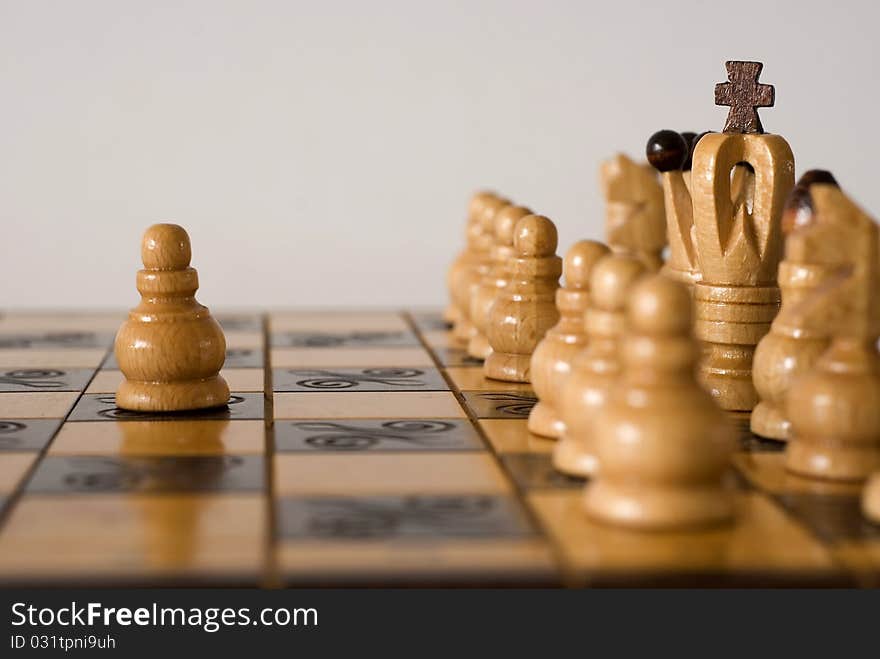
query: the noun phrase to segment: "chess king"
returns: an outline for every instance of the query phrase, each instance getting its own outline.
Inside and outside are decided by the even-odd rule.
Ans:
[[[684,176],[672,174],[686,161],[687,148],[656,150],[655,133],[648,145],[648,159],[664,173],[669,241],[675,272],[666,272],[678,280],[692,283],[695,308],[694,333],[704,346],[698,377],[724,410],[750,412],[759,401],[752,379],[752,363],[756,345],[769,330],[781,302],[776,278],[783,245],[781,223],[785,202],[794,185],[794,160],[790,146],[782,136],[764,133],[756,108],[774,105],[774,87],[757,82],[763,65],[757,62],[731,61],[726,63],[729,81],[715,86],[716,104],[731,106],[723,132],[704,134],[693,148],[689,191]],[[677,165],[672,155],[681,150]],[[688,197],[691,208],[685,208]]]

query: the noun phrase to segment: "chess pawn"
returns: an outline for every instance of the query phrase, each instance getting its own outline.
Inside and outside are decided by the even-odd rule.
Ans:
[[[499,291],[507,285],[509,276],[508,264],[514,256],[513,237],[515,224],[522,218],[532,214],[531,210],[523,206],[507,205],[494,215],[493,230],[494,243],[490,251],[490,263],[488,271],[481,279],[472,296],[470,310],[471,321],[476,330],[468,344],[468,354],[475,359],[485,360],[491,350],[486,334],[489,320],[489,311]]]
[[[589,299],[589,288],[590,276],[597,262],[609,252],[609,248],[597,241],[583,240],[574,244],[565,255],[563,266],[565,285],[556,291],[556,306],[560,316],[559,322],[549,330],[532,355],[530,370],[533,388],[539,400],[529,415],[528,428],[532,433],[547,437],[558,438],[562,433],[564,427],[558,407],[563,384],[570,373],[573,359],[584,348],[586,341],[584,318]]]
[[[657,179],[657,174],[649,164],[638,164],[625,155],[619,154],[603,163],[600,169],[600,182],[606,201],[606,237],[609,247],[616,253],[632,255],[641,260],[649,271],[659,271],[663,264],[662,252],[666,244],[666,218],[664,212],[664,191]]]
[[[459,311],[456,303],[455,284],[462,269],[467,267],[472,258],[471,247],[471,226],[476,223],[476,218],[480,215],[481,211],[487,200],[496,197],[495,193],[488,191],[479,191],[470,199],[468,210],[465,236],[466,240],[465,246],[458,254],[447,271],[446,282],[449,293],[450,301],[443,314],[444,321],[448,324],[454,326],[459,317]]]
[[[596,451],[601,467],[596,478],[587,484],[583,500],[589,516],[610,524],[643,530],[662,530],[705,526],[727,521],[733,516],[734,499],[724,475],[735,447],[735,434],[711,396],[700,387],[694,373],[700,349],[691,334],[692,304],[687,287],[657,274],[639,282],[633,289],[627,308],[627,331],[621,345],[622,371],[606,405],[595,417]]]
[[[569,475],[587,477],[598,471],[594,440],[593,423],[596,413],[607,401],[608,393],[619,374],[618,345],[624,329],[626,301],[633,286],[646,272],[643,262],[631,256],[609,254],[596,264],[590,276],[590,301],[584,316],[584,326],[587,337],[586,347],[572,359],[571,372],[562,387],[559,397],[559,407],[564,430],[553,452],[553,463],[556,469]]]
[[[796,240],[786,245],[786,256],[779,266],[778,279],[782,297],[780,313],[772,323],[770,331],[757,345],[753,363],[753,381],[760,400],[751,415],[750,423],[752,432],[760,436],[784,441],[789,438],[791,425],[784,408],[784,398],[796,378],[810,371],[819,357],[830,344],[826,328],[796,326],[788,321],[787,309],[798,304],[834,273],[825,265],[809,262],[812,255],[799,249]],[[785,236],[798,228],[813,222],[813,208],[809,187],[816,182],[837,184],[830,172],[811,170],[803,175],[794,189],[783,214],[782,229]]]
[[[693,236],[694,221],[690,179],[693,149],[700,136],[689,134],[680,134],[671,130],[662,130],[655,133],[649,138],[646,148],[646,155],[649,163],[660,172],[663,190],[667,237],[669,252],[668,258],[661,271],[666,276],[692,287],[701,278]]]
[[[494,230],[493,223],[495,214],[502,208],[510,204],[508,200],[495,196],[482,199],[473,209],[475,213],[473,223],[469,224],[467,232],[469,255],[453,282],[455,300],[458,311],[458,318],[453,327],[452,340],[465,349],[477,330],[470,319],[470,305],[475,290],[481,279],[488,271],[490,264],[490,251],[494,240],[493,236]]]
[[[538,215],[528,215],[517,222],[514,232],[514,250],[516,255],[510,262],[510,281],[499,293],[490,309],[487,335],[492,351],[483,364],[485,377],[501,380],[526,383],[530,381],[530,367],[531,355],[544,335],[559,319],[554,299],[561,271],[561,259],[555,255],[558,240],[556,227],[548,218]]]
[[[218,407],[226,404],[229,398],[229,388],[219,373],[225,358],[225,339],[221,329],[208,310],[194,299],[199,280],[196,270],[190,267],[191,251],[189,236],[182,227],[171,224],[156,224],[147,229],[142,241],[141,252],[144,268],[137,273],[137,288],[143,298],[118,331],[115,342],[115,352],[119,367],[125,377],[116,394],[116,406],[128,410],[166,412]]]
[[[787,470],[802,476],[835,481],[863,481],[880,468],[880,353],[877,346],[880,333],[880,300],[876,293],[880,283],[880,240],[876,223],[834,185],[816,184],[811,189],[816,215],[814,223],[792,233],[788,240],[834,273],[823,284],[785,313],[786,321],[798,327],[825,327],[832,337],[830,346],[816,362],[814,368],[794,381],[785,399],[786,411],[791,423],[791,435],[784,454]]]

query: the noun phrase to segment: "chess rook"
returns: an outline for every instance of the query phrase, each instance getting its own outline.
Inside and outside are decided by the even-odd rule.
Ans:
[[[827,328],[818,324],[808,327],[791,324],[787,309],[794,307],[835,274],[826,264],[813,262],[814,254],[803,250],[804,242],[796,239],[786,243],[786,254],[779,266],[778,277],[782,300],[779,314],[773,322],[770,331],[757,345],[753,365],[753,381],[760,400],[750,417],[751,431],[760,436],[780,440],[788,440],[792,426],[785,411],[785,398],[794,380],[810,371],[829,343]],[[812,224],[815,218],[810,188],[815,183],[837,184],[829,172],[811,169],[803,175],[791,194],[782,218],[782,228],[785,235]]]
[[[556,306],[560,316],[559,322],[549,330],[532,355],[530,371],[533,388],[539,400],[529,415],[528,427],[531,432],[542,436],[556,438],[561,435],[564,427],[559,410],[558,400],[575,356],[584,349],[586,342],[584,323],[585,312],[589,302],[589,284],[591,274],[597,262],[610,252],[607,246],[595,241],[583,240],[574,244],[565,255],[563,266],[565,285],[556,291]]]
[[[223,332],[208,310],[194,299],[199,280],[196,270],[190,267],[191,251],[189,236],[182,227],[171,224],[155,224],[147,230],[143,238],[141,252],[144,268],[137,273],[137,288],[142,298],[140,304],[129,313],[128,319],[118,331],[115,342],[115,354],[120,368],[125,378],[116,393],[116,405],[122,409],[165,412],[210,408],[225,405],[229,398],[229,388],[219,372],[224,363],[226,346]]]
[[[601,259],[594,268],[590,278],[590,301],[584,317],[584,324],[588,346],[573,358],[570,374],[563,384],[559,397],[563,432],[553,452],[553,463],[556,469],[569,475],[588,476],[596,473],[598,469],[595,447],[594,418],[607,401],[609,391],[619,375],[618,343],[624,331],[626,303],[633,286],[646,272],[643,262],[631,256],[611,254]]]
[[[514,256],[513,239],[515,225],[521,218],[533,214],[531,210],[523,206],[507,205],[494,215],[493,230],[494,243],[490,252],[490,264],[488,270],[474,290],[471,298],[470,318],[475,330],[468,344],[468,354],[475,359],[485,360],[491,351],[487,336],[487,328],[489,321],[489,312],[498,292],[507,285],[509,276],[508,264]]]
[[[696,381],[693,370],[700,349],[691,335],[691,297],[686,287],[658,274],[640,281],[633,289],[627,308],[627,331],[621,346],[622,371],[619,380],[612,388],[607,404],[598,411],[594,425],[599,472],[586,486],[584,502],[588,514],[601,522],[637,529],[656,530],[696,527],[725,522],[733,516],[733,496],[724,478],[736,441],[722,411]]]
[[[786,309],[782,319],[793,326],[804,328],[821,327],[831,336],[830,346],[816,362],[812,370],[794,381],[785,400],[787,415],[791,422],[791,436],[785,452],[786,468],[802,476],[835,481],[863,481],[880,468],[880,354],[877,346],[880,335],[880,243],[877,224],[834,185],[817,184],[810,188],[816,213],[814,223],[793,232],[788,239],[798,253],[809,254],[813,260],[832,271],[827,280],[795,305]]]
[[[494,193],[489,191],[481,191],[474,194],[469,203],[465,235],[466,245],[456,257],[447,272],[446,282],[449,293],[450,301],[443,314],[443,318],[446,323],[453,326],[458,319],[460,314],[456,300],[456,282],[461,275],[460,271],[467,267],[472,258],[471,245],[471,229],[486,202],[498,196]]]
[[[552,221],[541,215],[530,215],[518,220],[514,232],[514,248],[516,255],[510,262],[510,282],[499,293],[492,305],[489,315],[488,338],[492,351],[484,362],[484,373],[487,378],[516,382],[529,382],[531,355],[545,334],[559,319],[554,298],[562,268],[561,259],[555,254],[558,240],[556,228]]]
[[[470,209],[473,213],[472,220],[468,226],[468,255],[452,282],[455,302],[458,309],[458,316],[454,325],[452,335],[454,341],[465,348],[477,331],[470,318],[471,302],[474,292],[481,280],[488,272],[490,265],[490,253],[494,240],[494,231],[493,222],[495,214],[502,208],[511,203],[507,200],[494,195],[475,199]]]
[[[659,271],[663,264],[662,252],[666,245],[666,220],[664,212],[664,193],[653,168],[647,164],[637,164],[622,153],[602,163],[600,170],[600,181],[606,203],[606,238],[609,246],[614,252],[631,255],[641,260],[649,271]]]
[[[782,251],[781,219],[786,200],[794,185],[794,159],[788,143],[780,136],[756,132],[754,123],[741,118],[728,123],[728,127],[742,126],[750,132],[707,133],[700,139],[693,151],[691,188],[695,244],[702,278],[694,285],[695,313],[695,335],[704,343],[704,353],[699,368],[700,380],[726,411],[750,412],[759,401],[752,379],[752,364],[755,347],[767,332],[779,309],[780,293],[777,284],[777,270]],[[751,107],[751,113],[764,97],[760,91],[759,96],[734,97],[730,116],[740,117],[739,107]],[[754,93],[754,88],[744,85],[734,87],[737,94]],[[728,62],[728,71],[735,70],[742,63]]]

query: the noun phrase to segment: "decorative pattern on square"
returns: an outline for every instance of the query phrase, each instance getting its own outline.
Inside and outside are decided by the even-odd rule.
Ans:
[[[448,391],[449,388],[439,370],[430,368],[407,368],[381,367],[377,368],[349,369],[344,368],[324,369],[273,369],[273,390],[277,392],[335,391]]]
[[[94,369],[20,368],[22,369],[0,369],[0,392],[23,392],[82,391],[94,373]]]
[[[538,400],[535,396],[524,393],[510,392],[484,392],[464,391],[462,394],[469,409],[478,418],[496,419],[501,418],[512,418],[527,419],[532,409]]]
[[[101,421],[105,420],[120,421],[128,420],[153,421],[192,419],[264,419],[265,400],[261,393],[232,393],[227,407],[204,410],[166,413],[140,412],[120,409],[116,407],[114,394],[83,394],[68,417],[68,421]]]
[[[449,419],[339,419],[335,420],[279,421],[275,423],[275,448],[280,452],[308,451],[347,452],[386,451],[392,452],[423,451],[454,451],[483,450],[483,444],[477,432],[469,421]]]
[[[814,495],[806,493],[791,494],[787,493],[773,497],[781,506],[808,528],[819,539],[830,544],[855,541],[880,541],[880,526],[873,524],[864,517],[861,508],[860,498],[840,495]]]
[[[0,419],[0,452],[11,451],[41,451],[49,442],[55,434],[61,423],[61,419]]]
[[[27,493],[59,494],[72,493],[183,493],[206,492],[240,492],[262,490],[264,485],[264,464],[262,456],[153,457],[143,457],[57,456],[49,455],[42,460],[26,488]]]
[[[108,348],[113,344],[114,334],[103,332],[79,331],[72,330],[68,331],[55,331],[19,333],[0,335],[0,349],[41,349],[74,348]]]
[[[335,348],[358,347],[397,347],[402,346],[409,347],[421,345],[419,339],[411,331],[395,330],[381,330],[367,331],[351,330],[353,331],[327,332],[293,331],[276,333],[271,336],[271,347],[296,348]]]
[[[557,489],[573,489],[582,488],[585,483],[584,479],[568,475],[556,470],[552,462],[552,453],[526,453],[522,454],[505,454],[501,456],[501,462],[519,490],[544,489],[548,488]]]
[[[470,356],[465,349],[448,347],[431,347],[431,349],[437,359],[442,366],[450,367],[471,366],[479,366],[483,364],[483,360],[476,359]]]
[[[336,541],[355,540],[379,540],[444,538],[491,538],[533,536],[534,531],[516,501],[509,497],[485,495],[446,495],[442,496],[390,496],[281,499],[278,506],[278,532],[282,539],[316,539]]]
[[[411,317],[414,323],[420,330],[425,332],[430,331],[441,331],[451,329],[451,324],[446,322],[443,318],[443,312],[420,312],[411,314]]]

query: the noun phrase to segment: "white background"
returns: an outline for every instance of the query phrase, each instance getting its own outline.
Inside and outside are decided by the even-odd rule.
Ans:
[[[577,239],[603,235],[603,205],[596,178],[600,161],[618,151],[641,157],[647,137],[657,129],[721,130],[727,110],[713,106],[713,84],[725,80],[724,59],[764,60],[762,81],[776,85],[777,107],[761,111],[766,130],[786,136],[795,152],[798,172],[814,167],[830,168],[853,197],[879,214],[877,53],[878,13],[871,3],[738,1],[587,2],[245,1],[167,2],[0,0],[0,307],[122,307],[134,304],[140,235],[153,221],[174,220],[189,229],[202,284],[200,299],[213,308],[251,306],[435,306],[445,301],[444,272],[461,245],[466,201],[474,189],[489,186],[557,221],[562,249]]]

